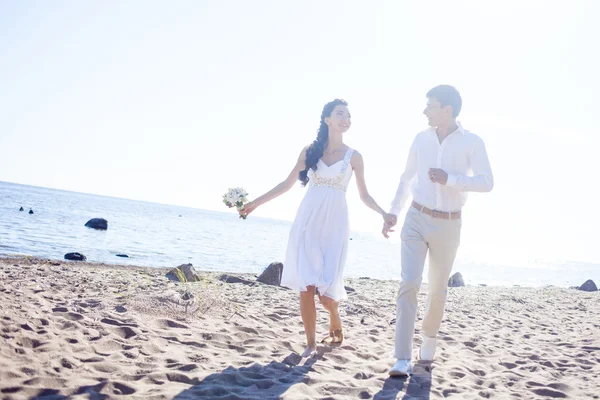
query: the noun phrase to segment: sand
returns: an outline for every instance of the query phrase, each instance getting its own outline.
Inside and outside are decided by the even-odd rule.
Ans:
[[[533,288],[469,286],[449,289],[447,309],[440,333],[437,356],[433,363],[416,362],[414,375],[408,378],[389,378],[387,372],[394,361],[392,357],[397,282],[368,279],[348,279],[345,284],[354,290],[340,308],[345,330],[345,342],[338,347],[319,346],[319,356],[308,359],[299,357],[305,345],[296,292],[262,284],[224,283],[217,273],[201,273],[202,282],[181,284],[168,281],[160,269],[22,258],[0,259],[0,399],[38,399],[192,399],[422,399],[452,397],[459,399],[497,398],[562,398],[585,399],[600,398],[600,292],[589,293],[558,287]],[[327,334],[327,313],[318,306],[319,338]],[[419,293],[421,319],[426,286]],[[254,275],[236,275],[244,280],[254,281]]]

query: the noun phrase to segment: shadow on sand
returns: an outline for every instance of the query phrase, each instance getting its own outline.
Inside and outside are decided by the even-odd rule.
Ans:
[[[178,400],[189,399],[258,399],[262,400],[277,399],[293,385],[302,382],[308,383],[309,379],[307,375],[318,358],[314,357],[308,359],[302,364],[303,359],[297,353],[291,353],[282,362],[273,361],[266,365],[255,363],[248,367],[236,368],[231,366],[220,372],[210,375],[173,398]]]
[[[375,400],[385,400],[396,399],[399,393],[406,387],[406,392],[402,399],[405,400],[430,400],[431,383],[432,377],[431,373],[432,367],[431,362],[420,361],[414,364],[414,373],[409,377],[391,377],[386,380],[382,389],[372,398]]]

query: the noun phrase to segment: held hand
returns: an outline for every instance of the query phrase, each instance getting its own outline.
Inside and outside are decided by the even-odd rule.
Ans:
[[[438,183],[442,185],[446,185],[448,179],[448,175],[444,170],[436,168],[430,168],[428,174],[428,175],[430,179],[433,183]]]
[[[384,222],[382,230],[382,234],[386,239],[389,238],[389,233],[394,231],[391,226]]]
[[[388,227],[392,227],[396,225],[397,223],[397,216],[393,214],[387,213],[383,215],[384,223],[384,224],[390,226]]]
[[[253,201],[246,203],[239,211],[240,218],[244,218],[244,219],[253,211],[257,208],[257,206]]]

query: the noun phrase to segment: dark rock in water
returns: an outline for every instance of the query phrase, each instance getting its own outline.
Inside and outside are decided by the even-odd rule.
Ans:
[[[33,210],[31,208],[28,213],[30,214],[34,214]]]
[[[598,289],[596,285],[593,280],[588,280],[576,289],[588,292],[598,291]]]
[[[116,254],[117,257],[128,258],[130,257],[126,254]]]
[[[226,283],[241,283],[247,285],[253,285],[256,283],[236,276],[226,274],[222,274],[218,279]]]
[[[19,211],[24,211],[24,208],[22,207],[20,207]]]
[[[344,286],[345,289],[347,293],[354,293],[356,290],[350,287],[346,286]]]
[[[187,300],[185,301],[192,299],[194,297],[192,293],[190,291],[186,291],[186,292],[182,294],[181,298],[183,299],[181,300]]]
[[[195,282],[200,281],[200,278],[196,272],[192,264],[183,264],[179,266],[170,270],[166,275],[169,280],[181,282]]]
[[[127,310],[124,306],[120,305],[118,305],[117,307],[116,305],[115,311],[121,313],[123,313],[127,311]]]
[[[265,269],[260,275],[257,279],[257,281],[265,284],[279,286],[281,282],[281,279],[284,266],[281,262],[273,262],[267,267]]]
[[[86,261],[87,259],[88,258],[84,255],[80,253],[76,252],[71,252],[73,253],[69,253],[65,254],[64,258],[67,260],[80,261]]]
[[[462,275],[458,272],[457,272],[449,278],[448,282],[448,286],[451,287],[458,287],[465,286],[465,284]]]
[[[93,218],[86,223],[85,226],[93,229],[102,230],[107,230],[108,226],[107,225],[107,220],[106,220],[102,218]]]

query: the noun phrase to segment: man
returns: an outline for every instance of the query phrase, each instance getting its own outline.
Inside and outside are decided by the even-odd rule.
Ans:
[[[417,135],[411,147],[405,169],[402,175],[390,213],[397,216],[407,200],[411,188],[413,201],[407,213],[401,232],[401,281],[397,298],[397,311],[395,341],[395,357],[397,361],[388,373],[392,376],[405,376],[412,373],[412,344],[417,307],[417,296],[422,280],[425,258],[429,251],[428,297],[422,327],[422,343],[419,353],[420,360],[433,360],[436,348],[436,339],[443,315],[447,292],[447,284],[460,241],[461,213],[467,198],[467,192],[490,192],[493,186],[493,177],[483,139],[465,129],[455,120],[461,111],[462,100],[458,91],[452,86],[440,85],[427,92],[427,105],[424,111],[430,127]],[[387,239],[396,221],[383,225],[382,233]]]

